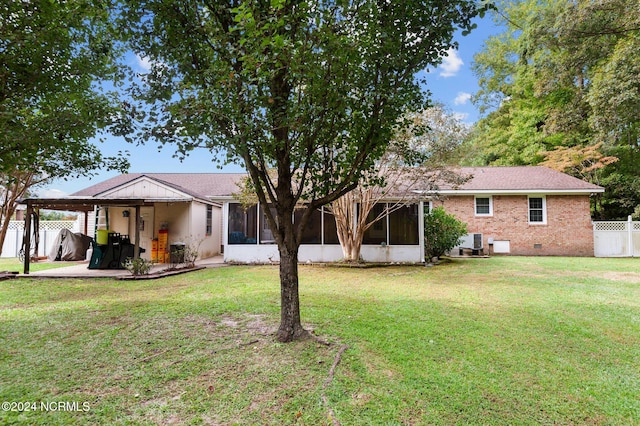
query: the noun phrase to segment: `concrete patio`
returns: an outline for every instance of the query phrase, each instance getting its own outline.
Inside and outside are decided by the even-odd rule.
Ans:
[[[19,273],[18,277],[47,278],[114,278],[119,279],[132,277],[131,273],[125,269],[88,269],[89,261],[83,261],[73,265],[39,271],[31,272],[27,275]],[[196,261],[196,269],[219,267],[225,266],[222,255]],[[150,272],[149,276],[156,276],[169,268],[170,264],[154,264]],[[190,270],[183,270],[180,272],[187,272]]]

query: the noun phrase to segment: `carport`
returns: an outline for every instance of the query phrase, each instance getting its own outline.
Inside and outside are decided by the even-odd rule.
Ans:
[[[84,235],[88,234],[88,213],[95,210],[95,206],[107,207],[111,206],[116,207],[129,207],[135,209],[134,255],[137,259],[139,255],[140,241],[140,233],[139,226],[141,218],[140,211],[142,207],[154,205],[153,200],[149,200],[136,198],[107,198],[97,199],[93,197],[68,197],[64,198],[29,198],[21,200],[20,203],[26,205],[24,247],[24,274],[29,274],[30,263],[31,239],[31,219],[33,214],[36,209],[41,209],[80,212],[84,213]]]

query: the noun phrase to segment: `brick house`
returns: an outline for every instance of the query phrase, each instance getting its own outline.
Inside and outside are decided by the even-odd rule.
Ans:
[[[362,249],[363,260],[371,262],[424,262],[424,238],[423,213],[439,205],[466,223],[470,234],[461,247],[471,249],[477,247],[486,254],[594,256],[594,241],[590,210],[590,195],[604,192],[603,188],[544,167],[522,167],[491,167],[461,168],[458,173],[471,177],[464,184],[454,187],[441,184],[438,191],[417,191],[412,202],[382,219],[365,234]],[[277,247],[265,219],[263,206],[257,205],[245,209],[232,195],[239,190],[237,184],[246,174],[204,173],[133,173],[114,177],[61,199],[27,199],[28,208],[54,208],[86,212],[84,233],[93,237],[93,230],[87,215],[96,211],[96,206],[107,207],[108,229],[132,236],[145,251],[143,257],[153,257],[152,242],[163,228],[168,230],[168,243],[191,237],[201,239],[200,256],[206,257],[222,253],[225,261],[246,263],[276,261],[279,257]],[[335,218],[323,207],[315,212],[305,230],[299,253],[300,262],[332,262],[342,259],[342,252],[337,236]]]
[[[520,166],[516,167],[483,167],[461,168],[459,173],[472,177],[459,187],[440,187],[437,198],[430,202],[432,207],[442,205],[448,213],[454,214],[458,219],[467,223],[469,234],[476,234],[475,243],[480,243],[483,253],[494,254],[572,256],[594,256],[593,228],[590,213],[590,198],[593,194],[605,192],[603,188],[545,167]],[[472,249],[470,241],[462,246]]]

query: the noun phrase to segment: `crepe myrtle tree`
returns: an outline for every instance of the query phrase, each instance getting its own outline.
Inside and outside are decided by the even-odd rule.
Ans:
[[[423,109],[427,100],[415,73],[440,62],[446,51],[456,45],[451,39],[456,29],[472,30],[472,19],[489,6],[473,0],[393,1],[290,1],[123,0],[119,8],[124,30],[134,52],[152,64],[149,73],[140,76],[140,84],[134,92],[135,98],[146,103],[133,112],[140,115],[140,136],[176,145],[180,157],[199,147],[209,150],[218,160],[243,164],[254,184],[259,202],[273,207],[264,211],[280,252],[281,320],[276,339],[283,342],[309,337],[301,324],[298,288],[298,249],[303,231],[313,211],[354,189],[365,171],[370,171],[383,152],[403,111]],[[300,221],[292,222],[294,208],[301,203],[305,205]]]
[[[449,112],[440,104],[418,112],[409,112],[404,114],[385,152],[376,162],[375,171],[365,173],[357,187],[342,197],[332,202],[327,208],[335,217],[338,238],[343,252],[343,261],[348,262],[359,262],[361,258],[361,249],[365,234],[374,224],[396,211],[422,200],[424,191],[437,191],[439,184],[460,185],[469,178],[462,176],[449,166],[469,131],[469,127],[463,123],[453,114]]]

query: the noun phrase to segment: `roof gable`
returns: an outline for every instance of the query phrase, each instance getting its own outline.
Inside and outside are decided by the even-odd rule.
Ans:
[[[143,175],[137,178],[120,185],[97,194],[95,196],[99,198],[141,198],[164,199],[193,199],[193,195],[158,180]]]
[[[247,174],[241,173],[131,173],[116,176],[72,194],[72,196],[108,197],[115,197],[117,193],[125,188],[140,190],[139,197],[151,197],[151,194],[144,193],[140,187],[130,187],[140,185],[140,179],[144,177],[147,186],[146,190],[151,190],[151,182],[155,184],[156,188],[163,188],[170,192],[169,190],[195,198],[206,199],[223,196],[229,196],[238,191],[237,183]]]

